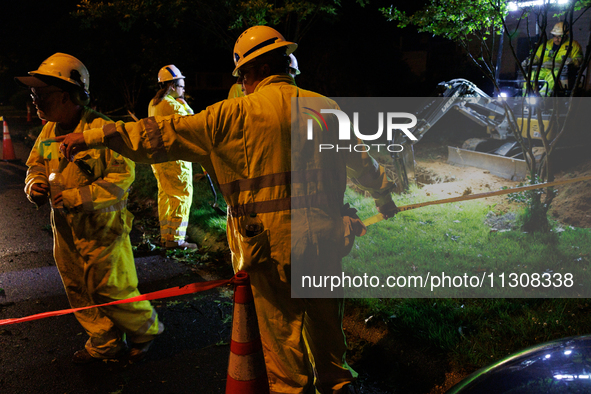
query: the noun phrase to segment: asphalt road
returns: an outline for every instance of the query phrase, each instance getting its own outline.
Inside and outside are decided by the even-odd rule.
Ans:
[[[153,301],[166,330],[153,344],[146,360],[133,364],[125,361],[113,362],[96,362],[82,367],[71,363],[72,354],[83,347],[87,336],[72,314],[0,327],[0,393],[14,394],[37,393],[73,393],[77,394],[92,393],[224,393],[231,332],[231,288],[218,288],[201,293]],[[44,312],[70,308],[52,257],[52,238],[49,228],[49,207],[45,206],[38,210],[26,199],[23,190],[26,167],[24,163],[28,154],[25,147],[15,142],[16,155],[20,162],[10,163],[0,161],[0,289],[0,319],[15,318]],[[156,255],[136,259],[140,291],[144,293],[211,279],[206,272],[196,271],[171,259]]]

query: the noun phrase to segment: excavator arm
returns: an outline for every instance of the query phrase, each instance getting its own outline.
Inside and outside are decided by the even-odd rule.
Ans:
[[[419,141],[434,125],[452,109],[456,110],[479,125],[485,127],[490,137],[488,140],[474,138],[466,141],[466,150],[475,151],[478,145],[493,140],[505,140],[513,136],[508,122],[507,111],[503,103],[497,99],[492,98],[473,83],[464,79],[454,79],[449,81],[445,81],[438,84],[438,96],[430,99],[415,113],[417,120],[417,125],[410,130],[417,140],[411,140],[403,133],[399,131],[395,132],[390,143],[403,145],[404,149],[400,152],[391,153],[400,189],[405,191],[414,180],[414,158],[413,145]],[[500,145],[492,155],[504,156],[515,150],[517,144],[514,140],[504,143],[502,142],[494,145]]]
[[[455,79],[437,84],[440,92],[440,97],[435,97],[415,114],[418,120],[412,134],[418,139],[412,143],[417,142],[444,116],[452,109],[457,110],[464,115],[481,126],[497,131],[492,133],[493,138],[504,139],[508,136],[508,129],[502,126],[506,111],[497,101],[493,99],[470,81],[463,79]]]

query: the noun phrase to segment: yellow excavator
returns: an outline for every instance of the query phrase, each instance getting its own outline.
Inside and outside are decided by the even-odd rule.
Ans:
[[[448,147],[448,162],[460,165],[471,166],[488,170],[493,174],[510,180],[524,180],[529,172],[520,140],[533,147],[532,151],[537,159],[541,159],[544,151],[542,137],[549,143],[553,140],[564,123],[573,99],[566,97],[491,97],[470,81],[462,78],[439,83],[437,97],[429,98],[423,106],[415,112],[418,124],[410,130],[417,140],[411,140],[402,132],[395,133],[391,143],[404,145],[404,150],[392,154],[396,175],[404,191],[415,179],[413,145],[419,142],[424,135],[441,119],[452,110],[457,110],[486,131],[486,138],[471,138],[465,141],[461,147]],[[519,130],[516,134],[513,130]]]

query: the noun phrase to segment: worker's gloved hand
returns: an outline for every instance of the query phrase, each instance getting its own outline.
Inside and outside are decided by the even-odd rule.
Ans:
[[[379,207],[377,207],[379,213],[380,212],[385,220],[396,215],[399,211],[398,207],[396,205],[393,201],[391,201]]]
[[[350,253],[354,243],[355,237],[361,236],[365,235],[367,231],[366,227],[356,213],[356,209],[352,207],[347,203],[341,209],[341,213],[343,221],[344,231],[344,240],[343,247],[341,253],[341,257],[343,257]]]
[[[49,185],[42,183],[34,183],[31,187],[30,193],[29,194],[29,198],[38,208],[48,202],[49,198]]]
[[[521,64],[521,65],[525,70],[529,65],[529,58],[525,59]]]
[[[347,202],[341,209],[341,214],[348,230],[346,230],[346,237],[349,233],[355,236],[362,236],[366,234],[367,229],[357,214],[357,210],[349,205]]]

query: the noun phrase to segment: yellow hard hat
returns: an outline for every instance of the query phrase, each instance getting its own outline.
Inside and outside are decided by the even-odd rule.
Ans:
[[[568,34],[568,25],[561,21],[555,24],[551,32],[552,35],[561,37],[562,36],[566,34]]]
[[[63,53],[56,53],[41,63],[37,70],[27,73],[31,76],[19,77],[15,78],[26,86],[33,87],[41,87],[49,85],[43,77],[51,77],[56,78],[77,86],[87,93],[89,89],[89,72],[83,63],[73,56]]]
[[[286,54],[290,54],[297,48],[297,44],[286,40],[279,32],[272,28],[267,26],[254,26],[243,32],[237,40],[235,44],[233,54],[234,58],[235,68],[232,75],[238,77],[237,70],[243,65],[261,55],[277,48],[286,47]]]
[[[183,79],[186,77],[182,75],[182,73],[175,65],[171,64],[165,66],[161,68],[158,74],[158,83],[170,81],[178,79]]]

